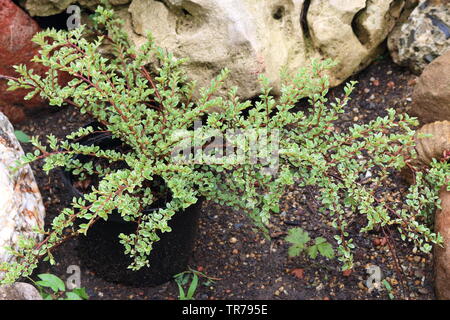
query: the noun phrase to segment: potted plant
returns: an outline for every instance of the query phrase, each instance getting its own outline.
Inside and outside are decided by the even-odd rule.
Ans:
[[[128,234],[135,232],[138,224],[134,221],[126,221],[122,218],[117,210],[113,210],[106,221],[102,220],[98,221],[90,227],[88,236],[79,238],[78,252],[83,266],[94,271],[107,281],[136,286],[146,285],[151,286],[158,285],[168,281],[175,275],[185,270],[192,251],[197,232],[202,198],[198,198],[195,204],[190,206],[186,209],[180,211],[170,220],[168,224],[172,231],[163,235],[159,234],[160,240],[156,242],[148,257],[153,263],[135,272],[127,268],[132,262],[131,258],[124,254],[122,245],[118,240],[121,233]],[[96,146],[102,149],[119,150],[123,152],[126,148],[120,139],[113,139],[110,132],[106,131],[97,121],[85,126],[94,128],[94,132],[77,140],[77,143],[87,146]],[[62,179],[68,191],[73,197],[80,198],[92,191],[92,187],[98,185],[98,178],[97,174],[80,177],[75,175],[73,171],[62,170]],[[159,188],[163,191],[152,205],[141,209],[141,215],[150,215],[166,204],[169,196],[164,187],[164,180],[156,179],[151,183],[147,183],[147,187],[157,192]],[[102,160],[88,155],[77,155],[72,158],[84,164],[90,161],[94,163],[94,167],[102,166]],[[127,167],[126,163],[118,161],[113,165],[123,168]]]
[[[60,141],[50,134],[45,145],[33,137],[35,152],[25,155],[24,164],[43,159],[45,172],[61,166],[71,173],[72,184],[90,181],[82,197],[75,197],[70,205],[56,217],[42,242],[21,241],[16,263],[0,265],[0,269],[6,271],[2,282],[8,283],[32,272],[40,258],[44,257],[53,262],[52,250],[68,237],[81,234],[89,236],[94,225],[100,221],[109,221],[113,215],[134,224],[134,228],[117,236],[123,251],[130,259],[130,269],[135,271],[157,262],[148,259],[157,242],[172,231],[170,223],[203,198],[241,210],[265,233],[271,216],[279,212],[279,200],[287,186],[295,184],[299,187],[312,186],[320,190],[321,212],[336,229],[335,242],[343,270],[352,269],[354,243],[346,230],[356,216],[363,216],[367,224],[359,231],[367,232],[380,226],[395,225],[404,239],[412,240],[422,251],[430,251],[432,243],[441,243],[441,237],[433,233],[425,224],[426,213],[433,210],[438,198],[436,188],[429,188],[426,181],[434,181],[447,170],[438,164],[427,174],[419,174],[404,203],[385,203],[383,183],[392,173],[406,165],[414,167],[414,131],[410,128],[417,122],[406,115],[396,116],[394,111],[365,125],[355,125],[345,132],[337,132],[332,124],[344,110],[355,83],[346,85],[342,97],[330,102],[327,97],[329,84],[326,69],[334,64],[330,61],[312,61],[310,68],[301,69],[296,75],[283,75],[284,83],[279,97],[271,96],[270,80],[261,76],[261,94],[256,102],[240,100],[234,88],[224,95],[218,93],[229,71],[223,70],[208,88],[196,89],[195,83],[188,80],[181,67],[184,62],[156,46],[149,35],[147,43],[137,50],[130,42],[111,10],[99,6],[94,19],[97,30],[106,30],[102,35],[90,41],[84,37],[86,26],[68,32],[49,30],[37,34],[33,40],[42,48],[34,60],[50,69],[44,77],[38,76],[23,66],[16,67],[19,78],[8,77],[10,89],[24,88],[30,90],[28,98],[38,94],[55,106],[71,105],[92,117],[99,124],[84,126]],[[62,87],[57,82],[58,73],[66,72],[74,79]],[[308,111],[293,111],[300,100],[310,103]],[[89,143],[103,135],[107,135],[108,144]],[[108,45],[111,55],[101,54],[101,45]]]

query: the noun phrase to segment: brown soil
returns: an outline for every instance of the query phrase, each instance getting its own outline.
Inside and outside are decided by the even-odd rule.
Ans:
[[[351,274],[342,274],[337,262],[324,259],[311,260],[304,258],[289,259],[287,254],[288,244],[283,240],[288,230],[295,226],[301,226],[312,235],[329,237],[318,212],[313,192],[293,187],[286,194],[282,202],[282,212],[274,216],[271,222],[271,239],[267,240],[253,229],[251,222],[242,214],[211,203],[204,203],[198,239],[189,265],[212,277],[220,279],[206,285],[202,281],[196,292],[195,299],[389,299],[386,289],[369,291],[365,285],[368,276],[365,266],[370,263],[380,267],[385,277],[393,287],[392,293],[396,299],[434,299],[431,256],[413,252],[413,246],[400,241],[393,230],[391,239],[403,271],[400,277],[396,271],[393,256],[382,232],[363,235],[358,234],[355,227],[350,231],[358,248],[355,252],[356,267]],[[345,113],[337,125],[341,130],[355,123],[365,123],[377,117],[386,115],[386,108],[394,108],[401,112],[406,112],[410,103],[410,96],[416,77],[404,69],[393,64],[389,57],[381,57],[368,68],[352,79],[360,82]],[[178,299],[178,287],[174,281],[155,287],[144,287],[136,288],[113,284],[103,280],[83,265],[77,254],[77,239],[65,243],[56,252],[57,265],[51,267],[45,263],[40,264],[38,273],[51,272],[65,279],[69,276],[66,272],[68,265],[80,265],[82,272],[81,282],[92,299]],[[61,137],[91,120],[69,108],[56,111],[47,111],[30,116],[28,121],[16,127],[31,135],[43,136],[50,133]],[[69,195],[62,185],[60,176],[53,172],[47,177],[40,168],[41,164],[35,164],[34,169],[47,209],[47,224],[65,206],[69,204]],[[404,191],[405,183],[398,177],[392,185],[386,185],[394,197]],[[331,95],[341,95],[342,86],[332,90]],[[30,145],[24,145],[25,150],[30,151]],[[405,290],[402,294],[401,279]]]

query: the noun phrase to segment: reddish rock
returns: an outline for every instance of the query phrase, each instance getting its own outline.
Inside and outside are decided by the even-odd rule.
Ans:
[[[419,79],[413,93],[413,105],[410,113],[414,116],[417,116],[422,124],[437,121],[450,120],[450,50],[449,50],[426,67]]]
[[[437,298],[440,299],[450,300],[450,192],[446,191],[444,186],[440,193],[441,205],[442,209],[436,212],[435,221],[435,228],[442,236],[444,240],[443,247],[435,246],[434,252],[435,266],[435,289]]]
[[[14,65],[25,64],[28,68],[32,68],[37,74],[42,74],[47,70],[41,65],[29,61],[38,53],[38,46],[31,41],[34,34],[40,31],[38,24],[31,18],[19,7],[10,0],[0,0],[0,74],[8,76],[17,76],[13,68]],[[19,122],[24,119],[24,109],[31,109],[46,106],[46,102],[37,97],[27,101],[23,100],[24,96],[27,94],[27,90],[6,91],[7,87],[7,81],[0,79],[0,111],[6,114],[12,122]],[[62,82],[67,83],[67,79],[63,79]]]

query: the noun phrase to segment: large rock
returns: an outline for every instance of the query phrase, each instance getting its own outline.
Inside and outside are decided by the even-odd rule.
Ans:
[[[143,42],[143,37],[148,31],[152,31],[158,44],[180,56],[188,57],[190,61],[187,66],[188,73],[203,86],[225,66],[232,70],[229,86],[238,86],[240,95],[246,98],[259,94],[258,76],[263,73],[272,80],[275,92],[280,92],[280,68],[287,67],[287,72],[294,73],[301,67],[308,66],[312,58],[332,58],[339,61],[339,65],[330,72],[332,85],[339,84],[352,74],[362,69],[377,55],[380,44],[393,27],[404,2],[386,0],[376,1],[355,0],[339,1],[318,0],[314,1],[244,0],[223,1],[219,0],[168,0],[164,2],[139,0],[133,0],[129,9],[129,33],[134,33],[133,38],[138,44]]]
[[[447,191],[444,186],[440,193],[441,205],[442,209],[436,212],[435,221],[435,230],[441,234],[444,240],[443,247],[435,246],[434,250],[435,284],[435,289],[437,298],[440,299],[450,300],[450,191]]]
[[[28,63],[31,58],[37,53],[37,47],[31,41],[32,36],[40,30],[39,26],[24,12],[10,0],[0,0],[0,44],[0,75],[14,76],[15,72],[12,65]],[[24,113],[22,107],[25,103],[23,99],[26,94],[25,90],[10,91],[6,91],[7,87],[6,81],[0,79],[0,111],[4,112],[13,122],[19,122],[24,119]],[[26,105],[30,108],[34,108],[43,104],[42,100],[36,98],[26,102]],[[35,69],[39,70],[43,68],[35,65]]]
[[[413,11],[406,22],[397,26],[389,36],[388,41],[388,46],[393,59],[398,65],[407,66],[415,73],[420,75],[425,66],[444,53],[450,48],[450,0],[422,0],[418,6]]]
[[[9,285],[0,286],[0,300],[42,300],[42,297],[39,292],[35,287],[30,284],[21,282],[16,282],[16,283]]]
[[[413,95],[413,104],[410,113],[413,115],[418,117],[421,123],[425,123],[446,120],[450,120],[450,51],[447,52],[427,66],[420,77],[414,90]]]
[[[35,73],[41,74],[45,73],[47,69],[41,65],[30,61],[38,52],[38,46],[34,44],[31,40],[35,33],[40,31],[38,24],[32,19],[21,9],[10,0],[0,0],[0,75],[9,76],[17,76],[13,67],[14,65],[25,64],[29,69],[33,69]],[[0,78],[0,111],[4,112],[14,124],[23,120],[25,116],[24,109],[34,109],[47,106],[47,103],[37,96],[30,100],[25,101],[24,98],[28,92],[24,90],[7,91],[7,81]],[[60,84],[65,84],[68,80],[67,74],[61,73]]]
[[[308,28],[314,48],[321,57],[335,59],[340,63],[332,73],[333,84],[339,84],[354,73],[366,67],[381,51],[380,45],[394,26],[401,13],[404,3],[403,1],[348,1],[328,0],[326,1],[311,1],[308,14]]]
[[[338,66],[330,72],[332,85],[337,85],[369,64],[380,53],[380,46],[394,26],[405,4],[403,0],[230,0],[133,0],[129,6],[119,10],[119,14],[126,20],[126,30],[136,44],[142,45],[149,30],[153,33],[157,44],[172,52],[178,57],[188,57],[189,61],[186,66],[188,74],[203,87],[226,66],[233,71],[226,87],[238,86],[240,95],[245,98],[253,97],[259,93],[258,75],[263,74],[272,79],[275,93],[280,92],[280,68],[287,67],[287,72],[294,73],[301,67],[309,66],[312,58],[331,58],[339,61]],[[56,2],[52,0],[28,0],[26,6],[32,14],[47,14],[38,10]],[[74,1],[60,1],[58,11],[68,3]]]
[[[25,9],[33,16],[49,16],[54,15],[60,13],[64,11],[72,4],[76,3],[88,8],[93,9],[100,3],[100,0],[28,0],[24,1],[23,0]],[[121,5],[129,3],[132,0],[109,0],[110,4],[115,5]]]
[[[45,211],[42,199],[32,171],[29,165],[24,166],[15,172],[12,168],[16,166],[16,162],[25,154],[15,136],[13,127],[4,115],[0,112],[0,262],[11,262],[14,258],[5,248],[5,246],[16,248],[20,236],[38,239],[42,236],[37,234],[32,230],[37,227],[43,227],[44,223]]]

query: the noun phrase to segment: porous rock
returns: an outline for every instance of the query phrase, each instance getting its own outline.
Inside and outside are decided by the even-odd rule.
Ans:
[[[230,0],[132,0],[129,5],[116,8],[118,13],[126,22],[125,29],[132,39],[138,46],[144,43],[148,32],[152,32],[157,44],[171,52],[177,57],[189,58],[185,68],[189,76],[201,86],[205,86],[224,68],[231,69],[231,74],[222,93],[235,86],[239,88],[238,94],[243,98],[249,98],[259,94],[260,86],[258,79],[261,73],[271,79],[274,93],[279,93],[281,85],[280,69],[284,69],[291,74],[296,73],[299,68],[311,66],[311,59],[319,59],[332,58],[339,64],[329,72],[331,85],[337,85],[369,64],[381,52],[382,44],[400,16],[406,1],[402,0]],[[59,12],[75,1],[35,0],[26,0],[26,7],[32,15],[47,15]],[[77,1],[82,5],[90,6],[97,1]]]
[[[412,12],[407,20],[403,23],[398,25],[388,37],[388,46],[392,57],[395,62],[400,65],[409,67],[414,73],[419,75],[429,63],[446,52],[450,47],[450,0],[422,0],[419,4]]]

